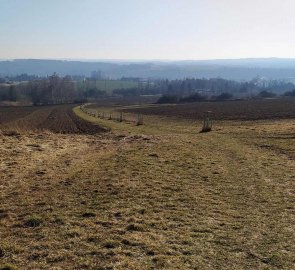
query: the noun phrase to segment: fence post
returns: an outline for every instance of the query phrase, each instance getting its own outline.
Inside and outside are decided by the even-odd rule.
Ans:
[[[119,122],[122,122],[123,120],[123,113],[121,112],[120,111]]]

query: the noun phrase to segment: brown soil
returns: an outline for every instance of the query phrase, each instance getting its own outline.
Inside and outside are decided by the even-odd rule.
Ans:
[[[204,117],[204,113],[208,111],[212,111],[214,120],[255,120],[264,119],[295,118],[295,98],[283,98],[281,99],[251,100],[215,102],[201,102],[188,104],[170,105],[158,105],[146,107],[126,109],[123,111],[134,113],[139,113],[149,115],[167,116],[185,119],[201,119]]]
[[[99,133],[105,131],[102,127],[85,121],[74,114],[72,110],[73,105],[61,105],[57,106],[31,107],[12,107],[0,108],[0,129],[5,130],[29,131],[46,130],[56,133],[71,134],[92,134]]]

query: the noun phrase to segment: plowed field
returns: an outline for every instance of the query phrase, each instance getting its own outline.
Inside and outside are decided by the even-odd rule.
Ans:
[[[168,105],[157,105],[145,107],[146,106],[123,110],[132,113],[138,113],[148,115],[152,115],[173,117],[183,119],[202,119],[204,116],[204,112],[209,111],[213,111],[214,119],[219,120],[250,120],[273,119],[286,119],[295,118],[295,98],[284,98],[280,99],[252,100],[229,101],[217,102],[200,102],[188,104]]]
[[[56,133],[62,133],[93,134],[98,133],[105,130],[99,126],[85,121],[81,119],[74,114],[72,110],[73,105],[58,105],[60,106],[24,107],[6,107],[0,108],[0,129],[5,130],[28,131],[47,130]]]

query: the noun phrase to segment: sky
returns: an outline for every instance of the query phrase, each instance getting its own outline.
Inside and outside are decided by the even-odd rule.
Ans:
[[[143,0],[0,0],[0,59],[35,58],[58,59],[90,59],[163,60],[190,60],[279,57],[286,58],[295,58],[295,18],[294,14],[295,6],[295,0]]]

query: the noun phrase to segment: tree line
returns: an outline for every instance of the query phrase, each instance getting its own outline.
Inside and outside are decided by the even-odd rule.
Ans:
[[[0,101],[13,101],[26,100],[33,103],[35,105],[56,104],[71,103],[84,102],[88,99],[93,98],[98,98],[102,96],[106,96],[106,93],[103,91],[86,82],[78,86],[75,80],[70,76],[59,77],[55,72],[53,75],[45,78],[40,78],[26,82],[16,82],[8,84],[4,84],[0,85]]]
[[[40,78],[23,74],[17,77],[18,81],[9,84],[5,83],[0,84],[0,101],[6,100],[11,101],[26,100],[36,105],[47,104],[73,103],[93,100],[112,95],[126,97],[130,96],[151,95],[162,95],[163,97],[158,101],[163,103],[188,102],[201,101],[206,99],[215,100],[220,100],[231,99],[233,96],[237,98],[241,97],[259,95],[260,92],[262,97],[270,97],[274,95],[273,93],[285,93],[290,96],[294,95],[295,85],[287,82],[274,80],[270,81],[262,81],[256,78],[248,82],[240,82],[218,78],[212,79],[201,79],[189,78],[181,80],[169,80],[165,79],[157,80],[138,80],[137,87],[133,87],[128,89],[114,89],[111,94],[99,89],[91,79],[74,78],[70,76],[59,77],[55,72],[51,77]],[[30,78],[25,83],[21,80]]]
[[[262,91],[266,91],[279,93],[283,93],[287,91],[291,91],[295,88],[294,84],[288,82],[275,80],[265,81],[261,81],[257,78],[246,82],[241,82],[219,78],[205,79],[200,79],[189,78],[181,80],[155,80],[146,83],[136,88],[128,89],[118,89],[113,92],[114,94],[123,96],[146,95],[152,95],[159,94],[172,96],[176,96],[179,98],[187,97],[198,93],[202,95],[217,96],[226,93],[238,96],[253,95]]]

